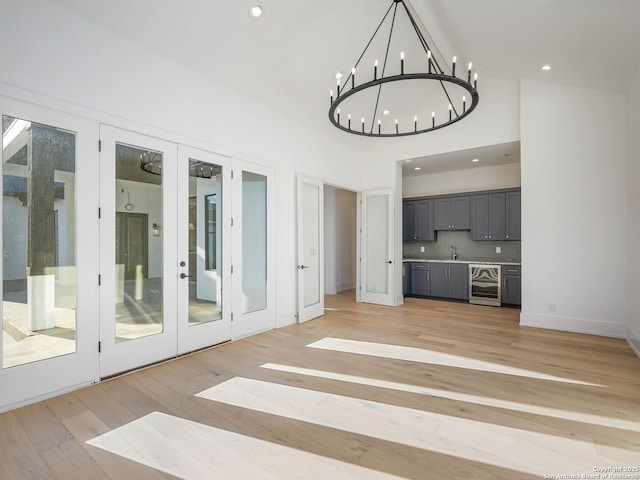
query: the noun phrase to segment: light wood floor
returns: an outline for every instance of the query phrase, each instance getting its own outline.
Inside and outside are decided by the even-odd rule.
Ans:
[[[83,479],[251,478],[290,478],[531,479],[545,478],[544,474],[595,474],[594,469],[621,466],[640,467],[640,361],[623,340],[530,328],[518,327],[519,310],[406,298],[405,306],[393,308],[354,303],[353,292],[326,297],[327,315],[310,322],[267,332],[124,376],[59,397],[0,415],[0,479]],[[206,465],[223,466],[230,463],[231,471],[207,475]]]

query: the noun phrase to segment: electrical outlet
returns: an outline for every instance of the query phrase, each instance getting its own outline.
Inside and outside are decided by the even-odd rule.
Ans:
[[[501,248],[502,247],[498,246],[496,248],[496,253],[499,253],[497,254],[501,253]]]
[[[424,253],[425,252],[425,248],[426,247],[422,246],[420,248],[421,253]]]

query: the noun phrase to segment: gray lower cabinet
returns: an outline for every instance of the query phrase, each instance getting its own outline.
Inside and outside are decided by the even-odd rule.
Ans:
[[[410,295],[410,274],[411,262],[403,262],[402,267],[402,278],[403,284],[402,291],[403,295]]]
[[[430,262],[431,277],[430,278],[431,296],[436,297],[465,300],[470,296],[468,290],[469,270],[468,264]]]
[[[409,290],[411,295],[426,296],[431,296],[430,267],[430,263],[424,262],[411,262],[410,279],[410,286]]]
[[[521,266],[503,266],[502,270],[502,304],[515,305],[521,305]]]

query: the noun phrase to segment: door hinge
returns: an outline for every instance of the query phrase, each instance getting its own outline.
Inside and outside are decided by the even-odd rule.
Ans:
[[[232,264],[231,266],[231,274],[235,273],[234,272],[234,268]]]
[[[99,274],[98,277],[98,284],[100,287],[101,283],[101,274]]]
[[[231,322],[235,321],[234,320],[234,315],[235,314],[231,313]]]
[[[100,153],[101,151],[101,140],[99,140],[98,143],[98,149]]]
[[[101,353],[101,343],[99,340],[98,345],[98,352]]]
[[[231,225],[233,228],[234,224],[234,220],[232,216],[231,218]]]
[[[99,206],[98,211],[98,217],[100,220],[101,216],[101,209]]]
[[[234,172],[232,169],[230,173],[231,173],[231,179],[235,178],[234,177]]]

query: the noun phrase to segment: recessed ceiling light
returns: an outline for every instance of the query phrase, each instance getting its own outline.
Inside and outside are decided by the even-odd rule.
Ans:
[[[551,70],[551,66],[547,64],[547,65],[542,66],[542,70],[546,71],[550,71]]]
[[[258,4],[253,6],[249,9],[249,13],[251,17],[256,18],[260,17],[263,13],[263,9],[261,5]]]
[[[475,159],[471,159],[473,160],[471,161],[475,163],[480,161],[479,160],[478,158],[473,158]]]
[[[387,109],[386,109],[383,111],[383,115],[387,115],[391,112]]]
[[[417,171],[421,170],[421,167],[414,167],[414,170]]]

